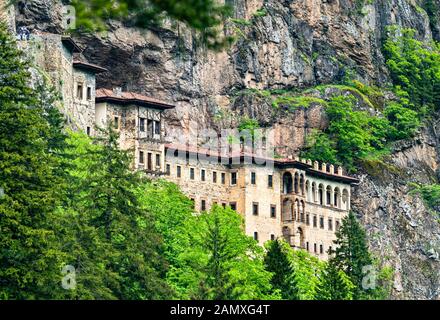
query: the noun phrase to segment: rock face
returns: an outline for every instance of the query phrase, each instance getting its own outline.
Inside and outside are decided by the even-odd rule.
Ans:
[[[237,91],[248,89],[271,89],[304,88],[319,84],[336,82],[353,73],[361,80],[380,85],[389,81],[380,48],[388,26],[393,24],[416,29],[421,40],[440,39],[439,14],[440,0],[226,0],[234,9],[234,19],[225,23],[225,32],[236,35],[237,41],[230,49],[217,53],[201,48],[185,27],[171,22],[158,29],[142,30],[127,27],[119,23],[111,22],[107,33],[76,37],[89,61],[109,68],[109,72],[99,76],[97,86],[110,88],[116,86],[177,103],[177,108],[169,116],[169,136],[178,135],[176,128],[183,128],[187,135],[204,128],[234,127],[242,115],[258,119],[261,124],[274,129],[279,152],[287,155],[298,152],[311,128],[323,128],[328,121],[319,105],[288,113],[274,114],[271,105],[263,99],[236,96]],[[399,298],[440,299],[440,261],[440,227],[438,218],[427,209],[418,197],[408,194],[408,182],[438,182],[439,150],[439,137],[430,126],[420,136],[397,147],[390,163],[361,174],[361,182],[354,195],[354,207],[367,229],[372,249],[380,256],[382,261],[393,266],[395,270],[394,297]],[[54,0],[21,1],[16,10],[17,25],[49,32],[62,32],[61,2]]]

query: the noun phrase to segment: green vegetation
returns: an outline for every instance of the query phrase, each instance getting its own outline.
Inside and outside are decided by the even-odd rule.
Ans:
[[[409,185],[412,187],[411,193],[415,194],[419,194],[423,199],[428,207],[438,212],[440,212],[440,185],[438,184],[426,185],[413,184]]]

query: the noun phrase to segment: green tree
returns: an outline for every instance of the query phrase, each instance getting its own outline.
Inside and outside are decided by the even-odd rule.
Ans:
[[[279,290],[283,299],[292,300],[298,300],[298,295],[295,278],[295,273],[292,264],[285,247],[280,243],[279,239],[274,241],[270,241],[266,246],[267,251],[264,260],[266,270],[274,274],[271,280],[272,289]]]
[[[335,242],[336,247],[334,259],[334,263],[337,268],[345,272],[351,280],[355,287],[353,290],[353,299],[360,299],[365,298],[367,294],[367,290],[363,289],[362,282],[365,275],[364,268],[373,265],[373,261],[369,252],[365,232],[352,211],[342,220],[342,224],[340,228],[336,233],[337,240]]]
[[[352,300],[353,296],[353,292],[354,286],[349,277],[341,270],[337,267],[334,259],[330,259],[320,277],[320,281],[316,291],[316,300]]]
[[[187,220],[185,227],[179,239],[184,244],[188,244],[178,255],[176,264],[170,268],[168,276],[169,284],[179,292],[179,298],[184,299],[260,299],[279,298],[271,293],[270,279],[272,275],[264,269],[263,256],[263,249],[251,238],[245,235],[243,231],[243,220],[233,209],[214,206],[209,212],[194,216]]]
[[[142,182],[142,177],[137,173],[131,170],[132,159],[129,151],[120,150],[118,143],[118,135],[112,129],[100,130],[99,137],[94,140],[98,147],[90,147],[80,143],[77,148],[84,148],[85,152],[78,152],[76,162],[78,166],[72,175],[77,179],[76,185],[72,184],[74,188],[70,194],[77,193],[70,207],[75,213],[70,215],[74,222],[72,230],[77,230],[75,235],[85,247],[74,247],[73,252],[77,253],[72,265],[82,256],[89,262],[89,275],[96,283],[101,284],[104,280],[94,277],[100,269],[106,269],[107,278],[101,292],[106,295],[110,294],[118,299],[159,299],[168,297],[170,293],[169,289],[165,282],[166,266],[163,256],[162,240],[156,229],[153,217],[150,213],[143,209],[139,201],[136,189]],[[108,255],[105,260],[98,260],[104,252]],[[90,266],[94,260],[97,266]]]
[[[61,203],[58,191],[63,182],[57,171],[59,161],[57,154],[61,146],[59,139],[62,135],[58,127],[52,127],[47,112],[55,119],[57,111],[49,105],[54,102],[44,87],[34,88],[29,83],[30,75],[28,71],[29,65],[22,54],[16,47],[15,41],[8,35],[4,24],[0,24],[0,186],[3,192],[0,201],[0,298],[9,299],[38,299],[59,297],[61,293],[61,270],[65,257],[58,244],[55,231],[59,226],[59,220],[53,210]]]
[[[314,130],[307,138],[305,148],[302,155],[305,158],[327,163],[338,164],[339,162],[337,156],[338,152],[335,147],[335,143],[326,133],[316,130]]]

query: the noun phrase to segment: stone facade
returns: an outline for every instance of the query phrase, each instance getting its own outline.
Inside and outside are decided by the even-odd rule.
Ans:
[[[211,151],[194,146],[174,144],[166,139],[164,114],[167,110],[174,109],[174,105],[136,93],[124,92],[120,89],[96,89],[95,74],[106,70],[83,60],[80,49],[70,38],[49,34],[37,34],[29,41],[20,41],[21,49],[26,50],[35,63],[51,80],[62,96],[63,112],[74,126],[90,135],[96,135],[94,128],[111,125],[120,132],[120,148],[134,152],[133,170],[141,170],[153,177],[162,177],[179,185],[182,191],[194,201],[195,212],[208,211],[214,204],[229,206],[242,215],[245,223],[245,232],[263,245],[266,241],[283,237],[293,248],[304,249],[322,259],[328,259],[327,252],[331,247],[341,221],[350,209],[351,185],[358,183],[356,179],[343,175],[342,168],[335,169],[332,165],[290,158],[276,159],[272,157],[263,157],[259,149],[263,146],[256,143],[249,146],[241,144],[237,152],[231,144]]]

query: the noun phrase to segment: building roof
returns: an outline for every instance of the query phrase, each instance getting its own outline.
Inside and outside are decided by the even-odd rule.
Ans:
[[[82,52],[81,48],[77,45],[75,41],[69,36],[62,36],[61,39],[62,43],[68,47],[72,52]]]
[[[75,68],[82,69],[96,73],[100,73],[109,71],[107,69],[92,63],[87,62],[76,59],[74,60],[73,61],[73,65]]]
[[[131,104],[145,106],[157,109],[162,109],[162,110],[175,108],[175,105],[153,98],[143,95],[131,92],[120,92],[120,94],[115,93],[113,90],[101,88],[96,91],[96,102],[110,102],[116,104],[124,105]]]
[[[331,174],[332,173],[313,169],[313,166],[304,162],[293,159],[283,158],[273,158],[247,152],[241,152],[233,151],[227,154],[221,152],[217,150],[202,148],[194,146],[170,143],[165,146],[166,150],[172,150],[180,152],[186,152],[186,155],[193,154],[200,155],[220,160],[222,164],[237,164],[233,161],[239,159],[240,161],[246,159],[252,159],[252,163],[256,164],[271,163],[280,168],[296,168],[304,170],[310,175],[320,177],[325,179],[354,184],[360,181],[356,178],[350,177],[345,175]]]

